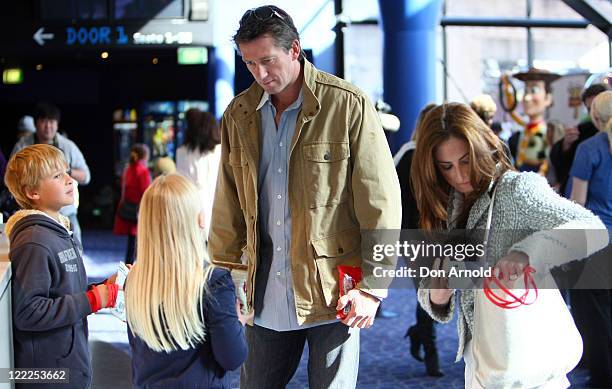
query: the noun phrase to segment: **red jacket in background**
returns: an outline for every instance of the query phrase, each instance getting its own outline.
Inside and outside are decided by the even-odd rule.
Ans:
[[[134,163],[129,164],[124,173],[122,179],[122,188],[124,191],[121,201],[126,200],[131,202],[140,203],[142,197],[145,191],[151,183],[151,175],[143,159]],[[114,234],[123,235],[131,235],[135,236],[137,232],[137,223],[133,223],[120,218],[116,212],[113,232]]]

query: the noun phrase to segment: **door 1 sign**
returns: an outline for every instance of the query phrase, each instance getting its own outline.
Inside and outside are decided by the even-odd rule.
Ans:
[[[117,44],[122,45],[128,43],[128,35],[126,34],[124,26],[115,26],[112,28],[108,26],[96,26],[92,27],[66,27],[66,43],[68,46],[77,45],[106,45]]]
[[[43,46],[45,45],[45,40],[51,40],[55,37],[53,33],[44,33],[44,27],[42,27],[37,30],[33,36],[33,38],[37,43],[38,45]]]

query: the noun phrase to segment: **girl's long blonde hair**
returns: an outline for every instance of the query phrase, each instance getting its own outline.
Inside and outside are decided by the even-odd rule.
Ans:
[[[193,347],[204,340],[205,328],[201,303],[203,294],[208,292],[207,284],[212,268],[206,253],[204,239],[198,221],[200,206],[199,191],[189,180],[177,173],[158,177],[144,193],[140,206],[138,227],[137,260],[130,272],[126,284],[125,293],[127,320],[133,334],[143,340],[152,350],[169,352],[180,349],[186,350]]]

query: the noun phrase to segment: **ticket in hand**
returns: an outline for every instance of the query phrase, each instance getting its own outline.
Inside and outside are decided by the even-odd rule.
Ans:
[[[126,322],[125,303],[124,292],[123,288],[125,283],[126,278],[129,272],[129,270],[126,265],[122,262],[120,262],[118,268],[117,274],[116,283],[119,287],[118,293],[115,306],[111,308],[111,313],[122,321]]]
[[[241,310],[244,315],[248,314],[247,300],[246,291],[246,285],[247,271],[241,271],[234,269],[229,272],[231,276],[235,287],[235,293],[237,298],[241,303]]]
[[[355,288],[362,278],[362,271],[360,267],[347,266],[343,265],[337,266],[339,278],[339,298],[346,294],[351,290]],[[344,320],[350,312],[351,308],[351,304],[350,302],[341,310],[337,311],[336,318],[340,320]]]
[[[241,310],[244,315],[247,315],[249,311],[247,304],[246,287],[246,283],[248,275],[248,265],[241,263],[228,262],[213,260],[213,264],[228,269],[230,272],[231,277],[234,284],[236,297],[241,303]]]

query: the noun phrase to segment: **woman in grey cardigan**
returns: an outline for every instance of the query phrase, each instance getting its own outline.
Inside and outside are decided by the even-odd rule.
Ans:
[[[602,222],[588,210],[557,195],[549,186],[544,178],[534,173],[517,173],[504,156],[501,142],[466,104],[446,103],[431,110],[422,121],[411,173],[417,204],[421,215],[420,222],[421,229],[439,231],[455,229],[484,230],[487,224],[487,215],[494,187],[495,196],[486,258],[494,262],[501,280],[508,283],[516,279],[527,265],[535,269],[537,275],[548,274],[551,268],[573,260],[583,258],[608,244],[608,237]],[[474,334],[474,290],[466,289],[456,299],[456,290],[450,288],[446,279],[431,279],[422,281],[418,294],[419,303],[436,320],[443,323],[451,321],[457,299],[459,304],[458,319],[459,347],[456,360],[471,354],[471,340]],[[572,233],[580,235],[582,250],[569,250],[558,241],[541,235],[555,229],[573,229]],[[482,388],[474,377],[474,366],[466,358],[466,388]],[[569,383],[564,375],[552,379],[540,388],[567,388]],[[592,230],[581,234],[574,230]]]

